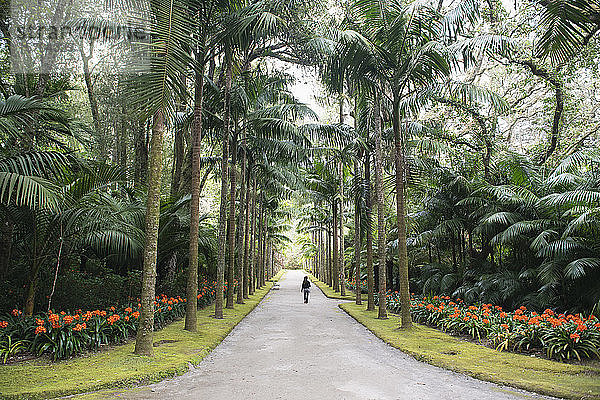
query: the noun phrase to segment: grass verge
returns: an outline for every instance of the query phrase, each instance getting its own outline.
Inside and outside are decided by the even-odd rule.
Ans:
[[[329,298],[342,300],[353,301],[355,300],[355,295],[353,291],[346,289],[346,295],[342,296],[339,292],[335,292],[332,288],[323,282],[314,277],[311,273],[305,271],[311,281],[322,291],[325,296]]]
[[[161,381],[166,378],[185,373],[189,368],[189,364],[196,365],[219,344],[244,317],[254,309],[270,290],[273,284],[269,281],[265,287],[257,291],[241,305],[236,304],[234,310],[224,309],[224,319],[218,320],[211,317],[214,312],[214,307],[210,306],[198,311],[198,332],[194,333],[183,330],[184,320],[177,321],[154,333],[154,357],[137,356],[133,354],[134,341],[111,349],[68,360],[53,363],[46,359],[38,359],[11,365],[0,366],[0,399],[43,399],[57,397],[115,387],[127,387]],[[275,281],[283,275],[284,271],[280,271],[271,281]]]
[[[600,368],[561,363],[514,353],[501,352],[448,335],[435,329],[416,324],[409,330],[399,330],[400,318],[396,315],[390,314],[391,318],[384,320],[377,319],[377,311],[366,311],[364,306],[360,306],[350,303],[345,303],[338,306],[385,342],[421,361],[480,379],[547,395],[571,399],[600,399]]]

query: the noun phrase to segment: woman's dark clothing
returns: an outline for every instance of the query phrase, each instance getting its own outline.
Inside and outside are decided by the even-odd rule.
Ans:
[[[302,284],[302,286],[301,290],[304,294],[304,303],[308,303],[308,301],[310,290],[311,285],[309,280],[306,278],[305,278]]]

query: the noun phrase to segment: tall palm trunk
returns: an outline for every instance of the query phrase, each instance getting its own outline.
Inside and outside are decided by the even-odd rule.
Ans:
[[[244,292],[246,289],[244,284],[245,268],[245,251],[243,246],[246,227],[246,214],[247,209],[246,202],[247,195],[246,186],[246,153],[244,149],[241,166],[240,197],[239,201],[238,222],[238,242],[239,256],[238,267],[236,273],[238,284],[238,289],[236,299],[236,303],[240,304],[244,304]],[[242,136],[242,146],[245,142],[245,124],[244,124]]]
[[[143,122],[134,123],[134,151],[135,155],[134,160],[134,186],[137,190],[143,187],[147,184],[148,164],[148,150],[145,125]]]
[[[393,117],[393,124],[395,151],[395,183],[396,191],[398,243],[399,282],[399,286],[401,309],[401,326],[404,328],[411,328],[412,322],[410,311],[410,296],[406,237],[405,202],[405,184],[406,168],[404,156],[403,141],[400,130],[399,100],[396,95],[394,100]]]
[[[234,128],[231,149],[230,182],[230,186],[228,232],[228,251],[227,274],[227,295],[226,308],[230,309],[234,309],[234,281],[235,261],[235,241],[236,197],[236,173],[237,151],[237,129]]]
[[[346,289],[345,266],[345,254],[344,231],[344,165],[342,161],[340,161],[339,174],[340,172],[340,215],[339,219],[340,239],[340,268],[339,272],[340,276],[340,292],[342,296],[346,296]]]
[[[359,198],[357,195],[354,210],[354,241],[355,275],[355,301],[357,305],[362,305],[361,292],[361,285],[360,272],[362,239],[360,221],[360,205]],[[360,165],[360,161],[355,161],[355,177],[357,178],[361,177]]]
[[[383,319],[387,319],[386,290],[386,242],[385,219],[383,184],[383,165],[382,132],[379,98],[377,93],[375,93],[375,108],[374,112],[375,124],[376,148],[376,168],[375,185],[377,201],[378,221],[378,260],[379,294],[379,303],[378,318]]]
[[[366,204],[366,223],[367,229],[366,236],[367,258],[367,288],[368,292],[367,301],[367,310],[375,310],[374,295],[374,278],[373,255],[373,238],[372,234],[373,230],[372,223],[372,202],[371,179],[370,173],[371,167],[371,160],[370,162],[371,155],[368,151],[365,156],[365,173],[364,173],[367,191],[365,200]]]
[[[329,286],[333,286],[333,281],[332,277],[333,273],[332,251],[332,236],[333,234],[327,226],[326,235],[326,258],[327,266],[326,264],[327,274],[327,283]]]
[[[248,289],[249,295],[253,295],[255,291],[256,285],[256,258],[255,254],[256,242],[256,226],[257,208],[256,204],[257,190],[257,183],[256,178],[257,177],[253,176],[252,204],[251,208],[252,212],[251,219],[251,232],[249,254],[249,287]]]
[[[225,262],[226,238],[227,204],[228,157],[229,137],[230,101],[232,74],[232,62],[230,50],[226,56],[226,74],[224,100],[223,143],[223,147],[221,165],[221,184],[219,222],[218,253],[217,256],[217,282],[215,306],[215,318],[223,319],[223,294]]]
[[[262,259],[264,255],[263,250],[263,243],[264,239],[263,234],[263,226],[264,222],[263,218],[264,208],[264,202],[261,195],[261,197],[259,200],[258,220],[258,224],[257,231],[258,241],[257,245],[258,247],[256,269],[256,280],[255,284],[257,289],[261,287],[261,281],[260,277],[262,266]]]
[[[243,162],[244,168],[244,174],[246,177],[246,188],[245,203],[243,211],[244,218],[243,241],[243,253],[242,276],[242,289],[243,299],[249,299],[249,255],[250,225],[250,215],[251,211],[250,207],[251,189],[251,182],[250,177],[246,170],[247,168],[247,160],[246,153],[244,150],[244,158]]]
[[[86,55],[84,49],[82,40],[79,44],[79,48],[83,66],[84,76],[84,81],[86,86],[92,119],[95,132],[97,135],[101,135],[101,130],[98,103],[94,91],[91,74],[89,66],[89,61],[93,58],[94,46],[94,40],[90,40],[89,47],[89,55]]]
[[[148,194],[146,207],[145,230],[146,237],[144,251],[144,259],[142,276],[141,303],[139,322],[134,353],[140,355],[152,355],[153,349],[154,308],[155,294],[156,272],[158,235],[160,210],[160,197],[162,166],[163,138],[165,127],[165,117],[163,109],[158,109],[153,118],[153,124],[151,145],[149,161]]]
[[[267,283],[265,278],[268,259],[267,247],[268,239],[268,234],[267,236],[268,228],[268,222],[266,210],[266,206],[263,212],[263,245],[261,263],[260,280],[260,284],[261,288]]]
[[[196,75],[195,94],[193,115],[192,136],[192,165],[191,188],[189,260],[186,293],[186,304],[185,329],[193,332],[197,332],[197,320],[196,316],[197,308],[198,276],[198,250],[199,228],[199,218],[200,182],[201,178],[200,167],[202,120],[204,73],[203,53],[199,52],[197,58],[201,62],[201,66]]]
[[[320,261],[321,275],[321,279],[323,282],[327,282],[327,259],[326,245],[327,241],[325,236],[326,232],[326,229],[324,225],[321,225],[320,234],[319,233],[320,243]]]
[[[332,224],[333,239],[332,237],[333,244],[333,248],[332,252],[333,258],[332,279],[334,292],[339,292],[339,259],[338,236],[338,214],[337,199],[334,198],[332,205],[332,215],[333,219]]]

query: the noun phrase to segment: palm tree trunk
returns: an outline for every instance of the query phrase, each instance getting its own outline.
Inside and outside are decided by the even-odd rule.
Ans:
[[[260,280],[260,284],[261,288],[266,285],[266,279],[265,279],[267,263],[267,254],[268,232],[268,222],[267,218],[266,207],[263,211],[264,215],[263,216],[263,243],[262,256]]]
[[[362,305],[361,292],[361,281],[360,277],[361,255],[362,240],[360,222],[360,197],[356,195],[356,200],[354,210],[354,245],[355,267],[355,301],[357,305]],[[355,161],[355,178],[361,177],[360,165],[360,161]]]
[[[134,146],[135,150],[134,167],[134,187],[137,189],[144,187],[147,183],[148,163],[148,149],[146,137],[145,126],[144,122],[140,122],[134,125]]]
[[[367,230],[366,234],[367,260],[367,288],[368,292],[367,301],[367,310],[371,311],[375,309],[374,296],[374,277],[373,254],[373,239],[372,235],[373,231],[372,226],[372,197],[370,172],[371,168],[371,161],[370,163],[371,155],[368,151],[365,156],[365,173],[364,173],[366,184],[366,189],[367,191],[365,200],[366,204],[366,222]]]
[[[257,209],[256,205],[257,189],[257,183],[256,178],[254,175],[253,178],[252,203],[251,208],[252,212],[251,219],[251,229],[250,231],[251,235],[250,239],[249,258],[250,265],[249,266],[249,284],[248,291],[249,295],[253,295],[255,291],[256,283],[255,276],[256,278],[256,259],[255,255],[256,241],[256,219]]]
[[[230,98],[232,75],[232,62],[230,50],[225,58],[227,63],[225,84],[223,134],[223,147],[221,165],[221,184],[220,201],[219,224],[218,251],[217,258],[217,284],[215,306],[215,318],[223,319],[223,296],[225,261],[226,241],[227,203],[227,193],[229,140]]]
[[[340,292],[342,296],[346,296],[345,262],[345,258],[344,227],[344,168],[343,163],[344,162],[340,161],[340,226]]]
[[[339,259],[338,236],[338,222],[337,224],[338,216],[338,212],[337,201],[338,200],[334,199],[332,205],[332,215],[333,219],[332,224],[333,239],[332,237],[333,245],[333,265],[332,276],[333,288],[334,292],[339,292]]]
[[[230,186],[228,232],[228,251],[227,274],[227,294],[226,309],[234,309],[234,281],[235,261],[235,241],[236,197],[236,173],[237,151],[237,135],[238,135],[236,127],[234,129],[231,148],[230,182]]]
[[[333,259],[332,255],[333,239],[332,241],[333,233],[329,226],[327,233],[326,231],[327,239],[327,284],[331,287],[333,287]]]
[[[198,252],[200,200],[200,184],[201,176],[200,165],[202,125],[203,92],[204,80],[204,64],[201,60],[201,65],[199,70],[196,74],[195,94],[194,103],[192,133],[192,160],[191,183],[190,218],[190,232],[188,272],[186,292],[186,306],[185,325],[184,329],[193,332],[197,332],[197,316],[198,268]],[[199,52],[196,59],[203,59],[204,55]],[[180,154],[181,160],[184,154]]]
[[[38,258],[34,254],[29,280],[26,299],[24,304],[24,308],[23,312],[24,316],[32,316],[34,311],[35,301],[35,297],[37,290],[39,270],[41,265]]]
[[[101,131],[100,123],[98,103],[94,93],[90,69],[89,66],[89,61],[93,58],[94,42],[93,40],[90,40],[89,51],[89,55],[86,55],[83,46],[83,39],[79,44],[80,55],[81,55],[84,73],[84,79],[86,86],[94,128],[96,134],[99,135],[101,134],[100,129]]]
[[[247,160],[246,153],[244,150],[244,159],[243,163],[244,167],[244,173],[246,177],[246,185],[245,204],[243,212],[244,218],[243,243],[243,250],[242,281],[242,285],[243,299],[249,299],[249,259],[250,217],[251,210],[250,205],[251,191],[250,178],[246,171],[247,167]]]
[[[378,220],[378,261],[379,295],[379,303],[378,318],[383,319],[387,319],[386,288],[386,242],[385,219],[383,184],[383,160],[381,120],[380,111],[379,98],[377,93],[375,93],[375,109],[374,113],[375,123],[376,147],[376,169],[375,184],[377,200]]]
[[[185,150],[183,133],[183,129],[174,129],[173,157],[172,178],[170,192],[172,198],[175,198],[180,190],[181,184],[182,172],[185,155]],[[192,167],[192,175],[194,174],[193,165]],[[192,136],[192,141],[196,140]],[[194,120],[196,118],[194,114]],[[192,153],[192,159],[194,156]],[[194,112],[195,114],[195,107],[194,108]]]
[[[258,240],[257,244],[258,248],[256,267],[256,280],[255,284],[257,289],[261,287],[261,281],[260,277],[262,268],[262,259],[264,255],[263,250],[263,243],[264,239],[263,234],[263,229],[264,219],[263,221],[264,206],[262,197],[259,199],[258,222],[257,232]]]
[[[160,197],[162,166],[163,138],[165,127],[165,115],[160,108],[155,114],[153,120],[153,128],[149,161],[148,197],[146,207],[145,230],[146,235],[142,279],[140,316],[134,353],[140,355],[153,355],[153,350],[154,305],[155,297],[156,269],[159,221],[160,211]]]
[[[410,299],[408,265],[406,237],[405,202],[405,174],[406,176],[403,142],[400,130],[400,124],[399,101],[398,96],[395,96],[393,110],[393,122],[395,153],[395,169],[396,174],[395,178],[397,215],[398,245],[399,281],[399,288],[401,308],[401,327],[406,328],[411,327],[412,321],[410,311]]]
[[[244,284],[245,266],[244,264],[245,260],[245,251],[243,246],[246,227],[246,209],[247,211],[246,200],[247,195],[246,186],[246,154],[244,149],[243,154],[241,169],[240,194],[238,217],[238,226],[237,231],[238,235],[238,246],[235,246],[239,249],[238,266],[236,275],[238,283],[238,289],[236,299],[236,303],[240,304],[244,304],[244,292],[246,289]],[[245,142],[245,126],[244,124],[242,136],[242,146]]]

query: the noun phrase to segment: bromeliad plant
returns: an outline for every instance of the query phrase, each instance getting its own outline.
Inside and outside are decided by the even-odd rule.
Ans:
[[[28,352],[38,356],[47,353],[53,360],[64,359],[77,355],[87,350],[96,350],[103,345],[123,343],[137,332],[137,322],[140,315],[140,303],[136,302],[120,307],[111,307],[105,310],[84,311],[78,310],[71,313],[65,311],[44,313],[33,316],[24,316],[22,312],[16,309],[0,320],[0,355],[4,364],[10,357],[22,352]],[[163,327],[170,322],[185,315],[185,298],[160,295],[155,298],[155,330]],[[216,292],[216,283],[204,280],[200,283],[197,298],[199,308],[205,307],[214,301]]]
[[[586,318],[581,315],[558,314],[548,308],[540,314],[523,306],[512,312],[506,312],[501,307],[490,304],[468,305],[459,299],[454,300],[447,296],[412,296],[411,313],[415,321],[432,326],[454,334],[468,335],[479,342],[485,339],[498,350],[510,350],[520,352],[541,350],[550,358],[565,360],[589,358],[600,358],[600,322],[593,314]],[[387,299],[389,311],[397,312],[401,306],[398,293],[390,293]]]

